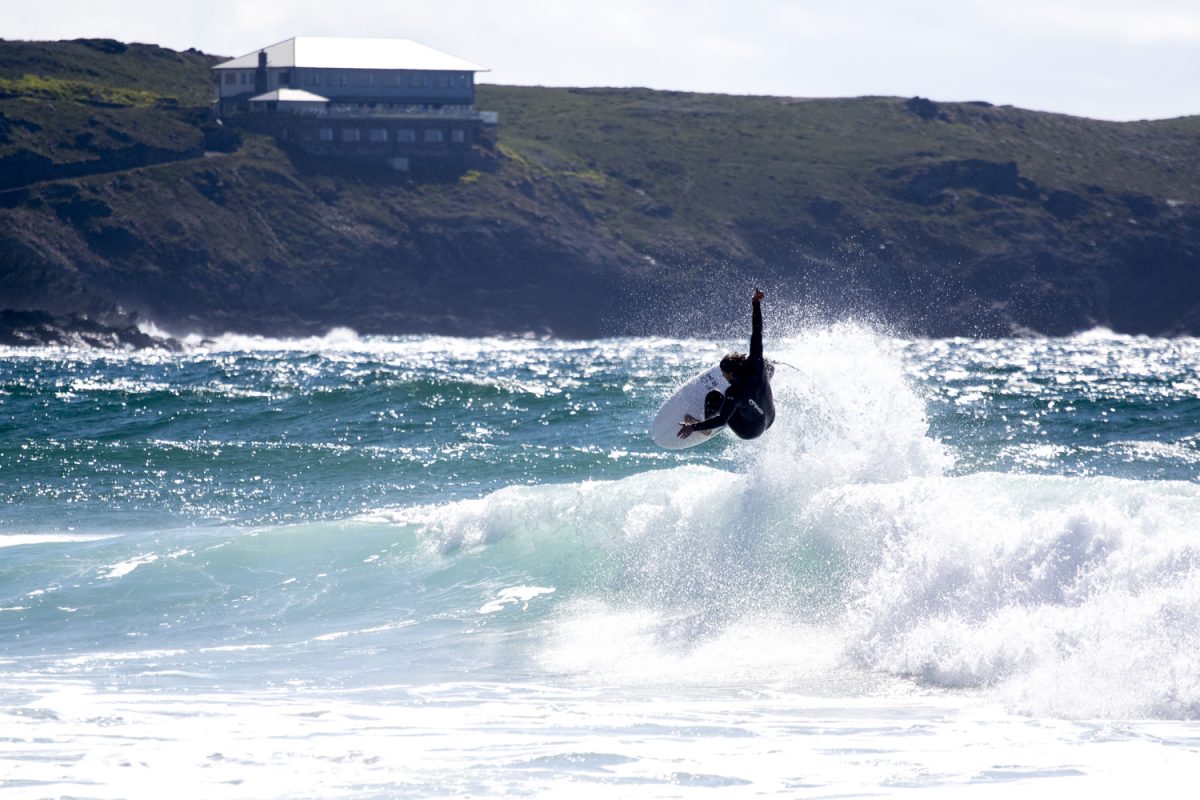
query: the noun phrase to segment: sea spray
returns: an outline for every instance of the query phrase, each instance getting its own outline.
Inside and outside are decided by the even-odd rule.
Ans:
[[[0,351],[0,691],[8,747],[0,757],[6,796],[150,796],[168,774],[186,797],[622,794],[626,796],[885,794],[939,787],[965,797],[989,791],[1058,794],[1111,789],[1168,794],[1195,773],[1200,582],[1196,548],[1200,341],[1091,336],[1062,339],[902,341],[853,325],[794,327],[776,310],[768,327],[780,416],[765,437],[746,443],[726,434],[682,453],[658,450],[646,435],[647,422],[676,385],[744,342],[652,339],[594,341],[361,337],[345,331],[305,340],[218,337],[179,353],[113,353],[53,348]]]
[[[1041,476],[985,474],[860,489],[842,499],[878,540],[881,558],[851,602],[848,649],[865,667],[906,675],[932,686],[990,688],[1032,713],[1072,716],[1196,716],[1200,590],[1200,549],[1189,521],[1200,511],[1200,500],[1189,487],[1102,479],[1069,479]]]

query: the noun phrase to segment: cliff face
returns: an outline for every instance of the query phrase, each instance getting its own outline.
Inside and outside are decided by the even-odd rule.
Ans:
[[[306,161],[263,136],[232,134],[207,120],[209,56],[110,42],[0,43],[0,307],[92,315],[133,310],[173,331],[307,333],[342,324],[364,332],[552,333],[569,336],[708,333],[725,313],[742,319],[742,297],[752,283],[817,315],[870,314],[899,332],[929,335],[995,335],[1026,331],[1062,333],[1094,326],[1156,334],[1200,331],[1200,119],[1108,123],[974,103],[948,104],[886,98],[810,101],[621,90],[478,87],[478,107],[500,111],[500,141],[465,172],[418,178],[350,165]],[[703,307],[704,313],[663,312],[676,305]]]

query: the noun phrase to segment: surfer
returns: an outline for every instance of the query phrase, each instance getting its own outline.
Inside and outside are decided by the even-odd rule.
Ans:
[[[775,412],[769,380],[773,372],[773,366],[763,358],[761,301],[766,295],[756,287],[752,300],[752,332],[749,353],[730,353],[720,360],[720,370],[730,385],[724,392],[710,391],[705,400],[705,418],[703,422],[687,415],[678,432],[679,438],[685,439],[696,432],[710,432],[726,425],[739,437],[745,439],[757,438],[774,422]]]

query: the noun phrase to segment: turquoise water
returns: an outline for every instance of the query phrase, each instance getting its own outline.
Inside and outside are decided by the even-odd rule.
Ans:
[[[0,747],[0,787],[13,796],[152,797],[172,775],[195,797],[694,795],[817,796],[977,790],[1020,782],[1023,791],[1098,788],[1154,770],[1165,780],[1200,768],[1200,490],[1200,342],[1093,335],[1057,339],[900,341],[851,325],[793,330],[774,322],[767,349],[776,360],[777,426],[752,444],[725,435],[684,452],[658,450],[644,431],[672,388],[740,343],[653,339],[588,341],[359,337],[346,330],[304,341],[230,337],[190,342],[183,354],[48,350],[0,350],[0,693],[7,722]]]

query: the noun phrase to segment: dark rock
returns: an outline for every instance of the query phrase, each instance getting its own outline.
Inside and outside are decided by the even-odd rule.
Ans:
[[[13,188],[27,185],[34,182],[47,179],[57,167],[49,158],[25,149],[22,149],[0,159],[0,189]]]
[[[1084,213],[1089,207],[1088,201],[1078,194],[1064,190],[1056,190],[1050,194],[1049,198],[1043,203],[1043,207],[1057,218],[1061,220],[1068,220],[1073,219]]]
[[[177,340],[152,336],[141,331],[133,324],[111,325],[98,322],[79,315],[56,316],[42,310],[0,310],[0,346],[82,346],[106,349],[164,349],[179,352],[181,346]]]
[[[972,209],[979,212],[991,211],[1002,208],[1002,204],[986,196],[979,196],[972,199],[969,204]]]
[[[125,53],[130,48],[127,44],[113,39],[95,38],[90,39],[86,38],[74,39],[74,42],[106,54],[117,55]]]
[[[1020,176],[1015,162],[999,163],[976,159],[966,159],[941,162],[911,177],[903,187],[895,192],[896,197],[904,200],[925,205],[933,205],[944,201],[946,189],[972,189],[987,195],[1016,197],[1026,199],[1036,199],[1040,193],[1036,183]],[[889,176],[898,177],[902,172],[892,171]]]
[[[1120,195],[1120,199],[1124,202],[1133,216],[1137,218],[1152,219],[1160,215],[1161,209],[1155,198],[1145,195],[1128,193]]]
[[[192,175],[190,181],[193,187],[206,198],[218,205],[224,206],[227,202],[224,183],[218,174],[210,169]]]
[[[940,110],[938,104],[928,99],[920,97],[913,97],[906,102],[905,106],[907,110],[925,120],[929,121],[937,118]]]
[[[86,233],[84,238],[92,251],[103,258],[112,259],[126,259],[136,254],[144,246],[142,241],[132,233],[124,228],[112,226],[105,226],[95,233],[90,232]]]
[[[240,130],[217,124],[206,124],[200,127],[204,137],[204,150],[213,152],[233,153],[241,146],[242,138]]]
[[[123,131],[108,126],[105,131],[106,135],[115,141],[127,144],[134,141],[133,137]]]
[[[28,191],[24,190],[10,190],[8,191],[0,191],[0,209],[10,209],[15,208],[25,203],[28,199]]]
[[[839,216],[845,208],[841,202],[820,197],[816,197],[807,204],[806,209],[811,216],[820,223],[827,223],[831,222]]]
[[[674,214],[674,210],[669,204],[654,204],[646,203],[636,206],[636,210],[643,215],[654,218],[669,218]]]
[[[82,226],[92,219],[111,216],[112,208],[101,200],[77,197],[73,197],[68,201],[52,205],[55,212],[60,219],[77,227]]]

